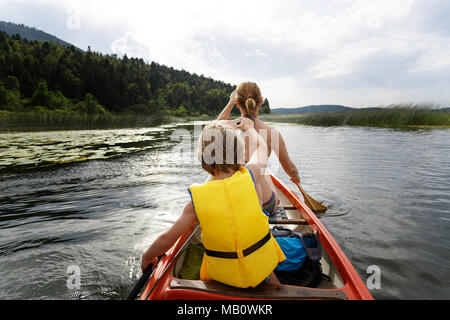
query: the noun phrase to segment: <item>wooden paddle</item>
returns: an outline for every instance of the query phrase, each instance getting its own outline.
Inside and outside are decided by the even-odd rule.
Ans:
[[[299,189],[302,194],[304,198],[305,204],[316,214],[320,214],[326,212],[327,208],[323,205],[307,194],[301,186],[301,185],[292,179],[290,180],[295,183]]]

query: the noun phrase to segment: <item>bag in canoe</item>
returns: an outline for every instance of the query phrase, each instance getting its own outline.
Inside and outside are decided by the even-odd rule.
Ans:
[[[271,231],[275,239],[278,243],[286,256],[286,260],[279,264],[275,271],[277,277],[282,284],[316,288],[320,284],[322,280],[326,280],[330,281],[328,276],[322,274],[322,267],[320,261],[322,257],[322,247],[316,233],[296,233],[288,229],[281,227],[274,227]]]
[[[200,271],[203,259],[204,251],[204,246],[201,244],[197,245],[192,245],[187,248],[184,261],[182,268],[178,271],[178,277],[182,279],[193,280],[200,280]]]

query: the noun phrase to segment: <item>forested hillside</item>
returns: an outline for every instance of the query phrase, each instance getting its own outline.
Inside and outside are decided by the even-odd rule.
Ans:
[[[73,46],[67,47],[56,43],[26,40],[17,35],[12,36],[0,31],[0,109],[16,112],[42,111],[73,112],[88,114],[100,114],[104,113],[123,114],[185,116],[217,115],[226,104],[235,86],[230,84],[175,69],[153,62],[149,64],[140,59],[101,54],[89,51],[82,52]],[[270,112],[269,104],[266,100],[262,112]]]
[[[32,41],[34,40],[48,42],[58,43],[64,46],[69,47],[73,45],[41,30],[32,27],[28,27],[22,24],[17,24],[9,22],[0,21],[0,31],[5,31],[8,35],[13,36],[17,34],[22,38]],[[81,49],[78,50],[82,51]]]

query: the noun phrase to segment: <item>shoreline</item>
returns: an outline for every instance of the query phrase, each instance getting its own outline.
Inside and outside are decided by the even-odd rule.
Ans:
[[[260,116],[261,120],[270,122],[287,123],[327,127],[348,126],[371,127],[381,128],[408,129],[426,128],[433,129],[450,129],[450,111],[445,111],[423,107],[407,107],[399,105],[398,107],[374,110],[370,109],[343,111],[336,111],[309,113],[291,114],[273,114]]]
[[[266,114],[259,117],[262,121],[277,123],[288,123],[302,125],[324,127],[363,127],[397,129],[450,129],[450,112],[446,111],[417,109],[406,110],[402,109],[386,109],[376,113],[372,112],[348,111],[290,114]],[[162,125],[177,123],[188,123],[194,121],[213,121],[216,117],[166,117],[123,115],[93,116],[85,115],[72,115],[75,117],[53,118],[44,118],[45,114],[26,114],[26,121],[34,122],[31,126],[22,125],[20,120],[14,119],[15,125],[4,126],[7,122],[5,116],[0,123],[0,134],[34,132],[63,131],[104,130],[153,128]],[[20,118],[23,114],[12,115]],[[383,118],[377,120],[376,117],[380,117],[380,112]],[[415,113],[420,113],[419,117]],[[431,119],[425,118],[431,116]]]

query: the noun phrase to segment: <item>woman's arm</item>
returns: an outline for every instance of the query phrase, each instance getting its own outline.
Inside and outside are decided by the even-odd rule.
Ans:
[[[181,216],[173,225],[170,229],[159,236],[153,243],[145,252],[142,257],[141,270],[145,271],[149,264],[153,263],[154,267],[156,267],[157,257],[163,254],[169,250],[179,238],[197,219],[195,213],[191,200],[185,207]]]
[[[236,103],[237,94],[235,90],[230,96],[230,100],[226,107],[223,110],[217,119],[218,120],[228,120],[230,116],[231,112],[233,108]]]
[[[289,156],[285,142],[281,134],[276,130],[272,129],[274,133],[271,137],[271,141],[272,149],[276,154],[284,170],[291,178],[295,182],[300,183],[301,181],[297,168]]]

